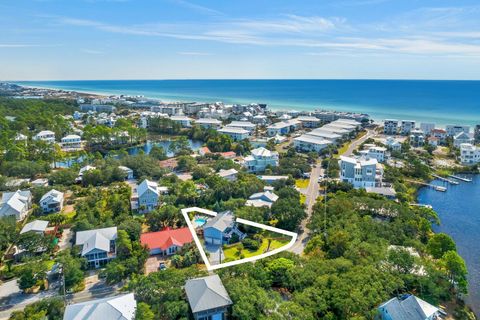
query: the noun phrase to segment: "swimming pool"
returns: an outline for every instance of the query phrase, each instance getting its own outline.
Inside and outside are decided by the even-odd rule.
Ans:
[[[204,225],[207,221],[205,218],[196,218],[194,221],[197,227],[200,227]]]

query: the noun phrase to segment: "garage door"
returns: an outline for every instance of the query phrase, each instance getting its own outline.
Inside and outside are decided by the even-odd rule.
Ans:
[[[161,254],[162,252],[163,251],[159,248],[155,248],[157,249],[151,249],[150,251],[150,255],[152,255]]]
[[[209,237],[205,237],[205,242],[211,244],[221,245],[222,244],[220,239],[217,239]]]

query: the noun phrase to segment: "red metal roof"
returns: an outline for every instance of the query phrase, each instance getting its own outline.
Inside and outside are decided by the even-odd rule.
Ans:
[[[150,250],[160,248],[163,250],[165,250],[174,245],[181,247],[185,244],[193,241],[192,235],[188,227],[176,229],[168,229],[161,231],[141,234],[140,241],[142,245],[146,245]]]

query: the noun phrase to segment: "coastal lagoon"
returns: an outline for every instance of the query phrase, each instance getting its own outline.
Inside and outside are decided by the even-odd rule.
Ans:
[[[434,228],[436,232],[443,232],[451,235],[456,242],[459,254],[465,259],[468,268],[469,296],[467,300],[478,316],[480,313],[480,234],[479,230],[480,226],[480,175],[472,176],[473,182],[462,182],[458,185],[447,185],[447,192],[439,192],[435,191],[431,188],[421,188],[418,195],[418,202],[422,204],[430,204],[438,214],[441,221],[441,225]],[[437,180],[433,182],[444,185]]]
[[[434,122],[439,125],[454,124],[462,124],[475,125],[480,119],[480,81],[425,81],[403,80],[102,80],[87,80],[85,81],[30,81],[16,82],[21,85],[105,94],[141,95],[166,101],[185,101],[237,103],[267,103],[271,109],[308,110],[323,109],[367,113],[377,120],[382,120],[387,118],[408,119],[426,122]]]

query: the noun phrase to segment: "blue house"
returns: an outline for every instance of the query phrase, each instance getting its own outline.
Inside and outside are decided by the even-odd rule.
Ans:
[[[232,301],[229,296],[218,275],[214,275],[205,277],[187,280],[185,284],[185,289],[194,320],[224,320],[227,318],[228,308],[232,305]]]
[[[407,319],[412,320],[432,320],[441,319],[440,315],[445,313],[440,309],[417,297],[413,295],[407,294],[402,296],[393,298],[379,306],[378,309],[380,316],[382,320],[403,320]]]
[[[235,221],[235,218],[230,210],[222,213],[219,213],[214,217],[210,219],[204,224],[203,229],[205,243],[208,244],[221,245],[229,243],[235,233],[240,240],[244,239],[246,235],[239,230]]]

